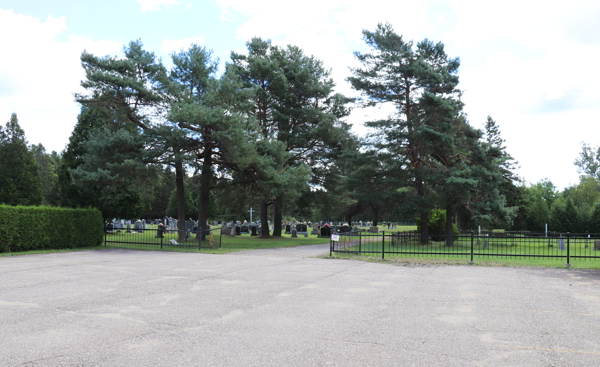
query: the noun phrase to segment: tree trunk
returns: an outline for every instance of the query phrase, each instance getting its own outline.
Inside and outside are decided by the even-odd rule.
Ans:
[[[268,214],[268,205],[266,200],[261,202],[261,211],[260,215],[261,221],[261,227],[262,229],[261,234],[261,238],[269,238]]]
[[[176,192],[178,212],[178,219],[179,241],[181,242],[185,240],[185,207],[184,184],[184,178],[185,172],[183,166],[183,162],[180,160],[178,158],[175,164],[176,178]]]
[[[448,247],[453,245],[453,207],[451,203],[447,203],[446,208],[446,227],[447,243]]]
[[[375,209],[373,214],[374,214],[373,226],[378,226],[379,216],[379,210],[377,209]]]
[[[198,212],[198,231],[197,240],[200,241],[204,240],[208,229],[207,225],[210,193],[210,187],[212,175],[212,147],[208,144],[205,148],[202,168],[200,180],[199,205]]]
[[[274,222],[273,237],[281,237],[282,233],[282,224],[281,226],[282,221],[283,199],[283,198],[279,196],[275,199],[274,216]]]
[[[349,216],[348,219],[348,224],[351,228],[352,226],[352,216]]]

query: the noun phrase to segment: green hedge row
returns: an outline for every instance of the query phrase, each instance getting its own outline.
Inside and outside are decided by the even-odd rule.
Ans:
[[[0,205],[0,252],[15,252],[35,250],[56,249],[96,246],[101,245],[103,240],[103,220],[100,211],[93,209],[78,209],[47,207],[32,207]]]

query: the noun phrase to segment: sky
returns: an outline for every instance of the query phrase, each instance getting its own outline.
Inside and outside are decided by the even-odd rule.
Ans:
[[[260,37],[282,46],[293,44],[319,59],[331,70],[339,92],[351,96],[359,96],[345,80],[350,74],[349,68],[358,66],[353,53],[369,51],[362,39],[362,29],[374,30],[378,23],[389,22],[405,39],[417,42],[424,39],[444,43],[448,56],[460,58],[460,87],[464,92],[465,111],[472,125],[482,129],[488,114],[498,123],[508,151],[520,163],[518,173],[526,182],[533,183],[548,177],[559,189],[578,183],[579,175],[574,164],[583,142],[596,146],[600,141],[600,0],[547,1],[514,0],[494,1],[434,0],[429,1],[379,0],[305,0],[301,2],[274,0],[0,0],[0,124],[8,121],[12,112],[16,113],[30,143],[42,143],[48,151],[64,151],[80,110],[72,95],[81,91],[80,82],[85,77],[79,58],[84,49],[98,56],[121,56],[124,45],[141,38],[146,49],[155,53],[170,68],[170,53],[186,49],[193,43],[212,49],[221,62],[221,71],[232,50],[244,54],[246,41],[253,37]],[[348,120],[357,135],[368,133],[363,123],[386,113],[385,109],[354,109]]]

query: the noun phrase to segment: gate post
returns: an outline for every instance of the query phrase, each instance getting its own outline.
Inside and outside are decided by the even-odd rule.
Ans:
[[[363,252],[361,250],[361,242],[362,234],[363,233],[359,232],[359,253]]]
[[[333,246],[332,243],[333,243],[331,235],[331,233],[329,237],[330,241],[330,258],[332,255]]]
[[[471,232],[471,247],[470,258],[470,262],[473,263],[474,253],[474,234],[472,230]]]
[[[567,236],[567,262],[566,266],[569,267],[570,265],[570,234],[568,231]]]
[[[382,234],[382,260],[384,260],[384,256],[385,236],[385,231],[383,231]]]

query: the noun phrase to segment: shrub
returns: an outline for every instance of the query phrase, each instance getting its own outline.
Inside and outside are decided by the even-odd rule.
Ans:
[[[10,252],[97,246],[101,244],[103,239],[103,221],[101,213],[95,209],[78,209],[47,207],[32,207],[0,205],[0,252]]]
[[[446,210],[440,209],[436,209],[429,213],[428,218],[428,231],[430,236],[435,236],[432,240],[442,240],[442,238],[437,238],[437,237],[446,235]],[[453,222],[453,234],[458,236],[459,232],[455,224]],[[420,217],[417,217],[416,221],[417,223],[417,231],[420,231]]]

